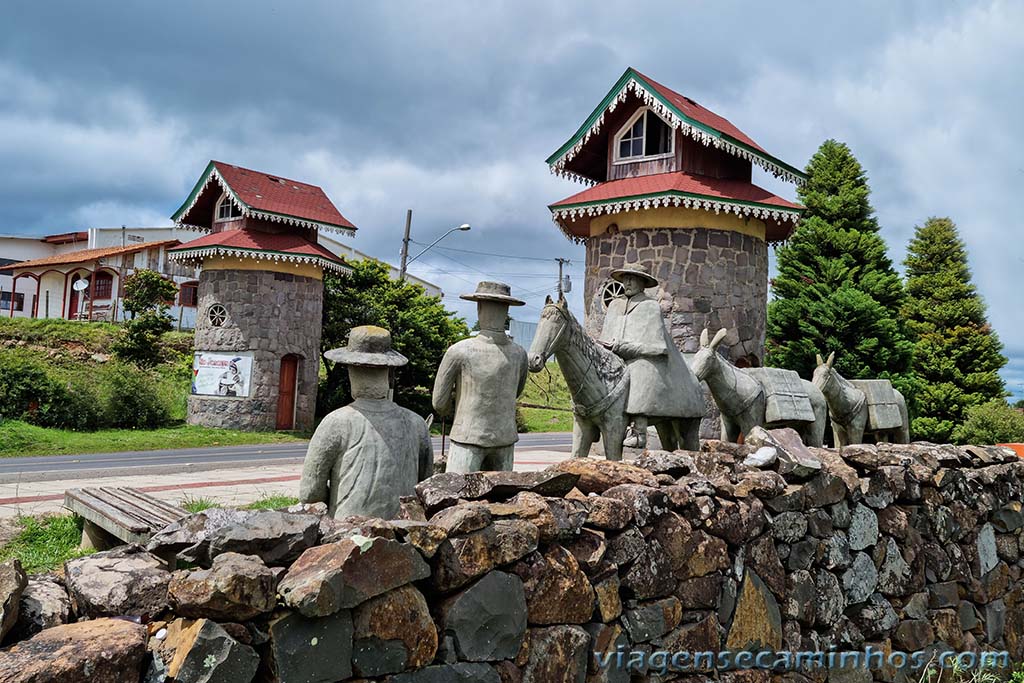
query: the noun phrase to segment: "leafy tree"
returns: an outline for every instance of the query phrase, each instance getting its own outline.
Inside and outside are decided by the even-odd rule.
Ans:
[[[917,412],[911,428],[916,438],[945,443],[955,438],[956,427],[963,423],[970,408],[998,399],[1005,407],[1005,385],[998,372],[1007,362],[1001,351],[1003,346],[987,321],[985,305],[972,283],[967,261],[967,250],[950,218],[931,218],[918,228],[909,245],[906,260],[907,296],[903,311],[907,327],[915,339],[913,370],[922,382],[917,395]]]
[[[395,401],[425,417],[432,411],[430,397],[437,367],[447,347],[470,334],[465,322],[445,309],[440,298],[427,295],[421,285],[391,280],[387,265],[368,259],[352,264],[353,272],[349,275],[325,274],[321,349],[325,351],[346,345],[349,331],[359,325],[376,325],[390,330],[394,349],[409,358],[408,365],[397,369],[395,380]],[[324,359],[327,376],[321,379],[317,412],[319,417],[349,402],[350,396],[346,367]]]
[[[157,272],[146,269],[140,269],[125,278],[122,302],[124,309],[130,313],[133,319],[137,313],[150,309],[165,307],[167,303],[173,300],[177,291],[176,285],[171,281],[165,279]]]
[[[954,429],[954,437],[958,442],[980,445],[990,445],[1000,443],[1024,443],[1024,414],[1010,407],[1004,399],[1000,398],[967,408],[965,421]]]
[[[767,361],[771,365],[793,369],[808,378],[814,370],[816,353],[837,352],[836,369],[849,378],[888,378],[912,398],[915,381],[909,371],[913,346],[906,336],[899,313],[904,299],[902,284],[890,259],[869,199],[870,192],[865,172],[846,144],[827,139],[807,164],[808,181],[797,190],[807,212],[788,243],[778,250],[777,274],[772,283],[773,301],[769,303],[767,327]]]
[[[1023,399],[1016,401],[1015,405],[1013,406],[1017,409],[1024,409],[1024,399]]]

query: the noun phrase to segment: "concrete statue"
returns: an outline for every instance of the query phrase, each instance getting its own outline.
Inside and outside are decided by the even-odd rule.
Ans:
[[[500,282],[479,282],[475,293],[462,295],[462,299],[477,302],[480,332],[474,337],[457,342],[446,351],[437,372],[432,397],[433,408],[440,417],[454,415],[450,435],[451,443],[446,466],[446,472],[511,471],[513,467],[513,450],[518,438],[515,415],[517,398],[524,388],[527,376],[527,362],[525,350],[511,341],[505,331],[509,307],[525,305],[522,301],[511,296],[509,286]]]
[[[718,353],[717,348],[727,335],[727,330],[721,328],[711,341],[705,328],[700,339],[701,347],[694,356],[692,363],[693,371],[700,380],[706,382],[721,413],[721,437],[723,441],[737,442],[741,434],[747,434],[755,425],[767,428],[793,427],[807,446],[822,447],[828,411],[824,395],[812,382],[802,379],[795,372],[777,368],[737,368]]]
[[[630,378],[626,412],[636,432],[636,441],[626,444],[645,449],[648,423],[655,424],[663,449],[674,450],[680,446],[689,450],[698,450],[700,421],[706,411],[699,382],[683,358],[666,328],[659,303],[646,294],[645,289],[658,286],[658,281],[648,273],[637,268],[613,270],[610,277],[623,285],[624,297],[616,298],[608,306],[599,343],[624,360]]]
[[[433,452],[426,425],[421,417],[388,399],[390,370],[407,364],[407,359],[391,348],[391,335],[387,330],[373,326],[363,326],[351,329],[347,346],[325,353],[327,359],[347,365],[353,402],[328,414],[317,428],[310,442],[304,462],[300,486],[300,500],[307,503],[327,502],[331,516],[339,518],[354,514],[389,519],[399,513],[399,496],[414,495],[414,485],[433,474]]]
[[[876,441],[886,441],[903,444],[910,443],[909,424],[909,414],[904,396],[894,388],[889,380],[846,380],[833,367],[835,356],[834,352],[824,361],[819,353],[816,358],[817,364],[813,377],[813,383],[823,394],[828,404],[836,447],[862,443],[866,434],[872,434]]]

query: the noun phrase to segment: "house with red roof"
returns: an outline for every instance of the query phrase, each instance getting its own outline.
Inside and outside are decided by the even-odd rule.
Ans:
[[[657,293],[671,334],[683,352],[696,352],[703,328],[730,330],[721,348],[732,361],[745,366],[758,366],[763,362],[768,282],[768,245],[786,240],[800,219],[803,207],[754,184],[754,167],[792,184],[806,180],[804,172],[767,151],[727,118],[629,67],[574,133],[546,160],[552,173],[589,186],[549,206],[554,223],[569,240],[587,245],[584,291],[587,330],[599,333],[608,303],[621,293],[621,285],[609,277],[612,271],[623,267],[644,268],[660,281]]]

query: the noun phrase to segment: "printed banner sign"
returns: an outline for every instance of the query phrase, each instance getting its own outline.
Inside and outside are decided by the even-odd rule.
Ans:
[[[250,393],[253,356],[252,352],[217,352],[197,351],[194,355],[191,394],[196,395],[234,397],[248,397]]]

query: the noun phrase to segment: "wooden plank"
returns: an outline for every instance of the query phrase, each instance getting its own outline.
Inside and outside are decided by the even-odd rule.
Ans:
[[[123,487],[117,489],[121,494],[137,501],[141,504],[150,506],[155,509],[160,511],[161,517],[171,519],[171,521],[176,521],[181,518],[188,515],[188,511],[133,488]]]
[[[66,495],[65,500],[65,506],[73,512],[118,538],[129,543],[145,544],[153,534],[148,529],[141,531],[137,529],[129,529],[112,520],[106,515],[102,505],[92,506],[96,501],[92,501],[88,504],[84,504],[80,498],[73,497]]]
[[[129,531],[136,532],[143,532],[148,530],[149,526],[144,519],[139,519],[111,505],[95,494],[95,490],[87,489],[77,489],[77,495],[73,496],[71,491],[66,492],[65,500],[68,507],[76,512],[80,509],[87,509],[116,523]]]
[[[180,518],[184,514],[178,514],[172,509],[168,510],[169,506],[164,506],[161,501],[129,488],[105,488],[101,489],[105,498],[117,501],[117,507],[131,511],[137,516],[148,521],[150,527],[155,531]]]

